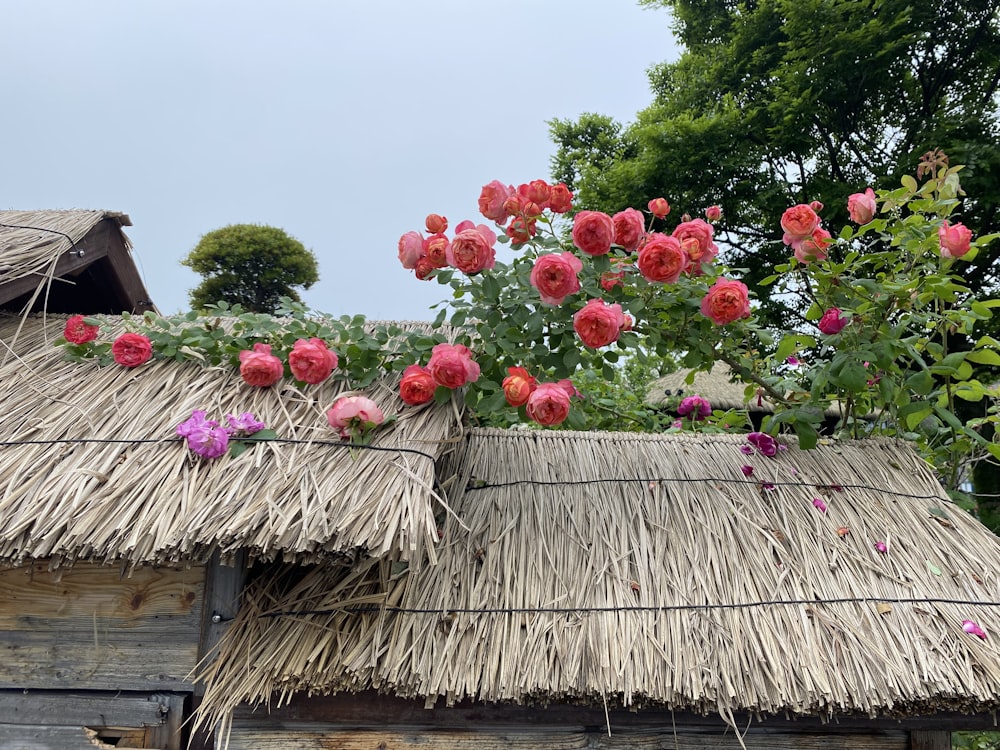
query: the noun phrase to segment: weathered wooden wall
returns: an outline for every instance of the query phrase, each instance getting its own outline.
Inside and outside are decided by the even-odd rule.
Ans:
[[[0,688],[153,691],[191,691],[187,677],[197,662],[201,630],[205,568],[137,568],[124,578],[118,568],[80,563],[56,573],[48,572],[45,562],[0,570]]]

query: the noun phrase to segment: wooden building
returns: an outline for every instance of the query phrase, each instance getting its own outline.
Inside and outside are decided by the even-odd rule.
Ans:
[[[774,458],[751,453],[741,437],[473,430],[462,419],[460,399],[414,409],[401,404],[393,377],[377,381],[367,392],[397,419],[365,450],[338,442],[323,417],[343,383],[251,389],[231,370],[158,359],[135,369],[69,361],[57,345],[66,316],[29,314],[25,303],[0,320],[0,382],[5,383],[0,436],[0,748],[290,748],[916,748],[943,750],[953,729],[990,728],[1000,701],[1000,540],[947,500],[927,468],[902,444],[884,441],[827,444],[802,452],[791,439]],[[214,416],[251,411],[280,435],[234,458],[198,459],[176,438],[176,426],[198,408]],[[135,287],[112,307],[148,300]],[[35,283],[55,289],[57,276],[35,271]],[[963,620],[979,623],[986,639],[963,631]]]

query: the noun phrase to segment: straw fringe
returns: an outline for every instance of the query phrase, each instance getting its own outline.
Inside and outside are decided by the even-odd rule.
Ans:
[[[393,578],[396,555],[337,569],[325,565],[304,572],[281,566],[256,578],[215,662],[199,677],[208,683],[203,720],[226,720],[239,703],[282,703],[294,693],[374,689],[432,700],[601,702],[606,696],[621,705],[651,704],[731,716],[733,712],[817,714],[996,709],[1000,692],[1000,607],[935,602],[891,603],[885,613],[873,602],[836,601],[850,598],[968,600],[1000,604],[1000,540],[947,500],[924,465],[904,445],[876,440],[799,451],[794,445],[774,459],[743,456],[740,437],[472,430],[463,451],[440,464],[441,476],[458,475],[449,501],[458,519],[446,518],[436,566],[426,558],[411,559],[406,573]],[[798,483],[764,491],[739,470],[749,462],[763,481]],[[961,621],[974,618],[991,634],[985,642],[961,632]],[[344,612],[351,603],[363,601],[415,610]],[[873,542],[889,538],[889,554],[875,552]],[[775,599],[808,602],[738,607]],[[813,507],[813,497],[824,497],[827,513]],[[947,527],[933,514],[947,513]]]
[[[434,492],[434,460],[461,430],[459,407],[405,408],[397,395],[397,379],[390,377],[373,384],[366,393],[398,420],[376,434],[373,446],[403,451],[353,449],[319,442],[338,442],[323,413],[346,387],[334,382],[300,388],[289,381],[267,389],[246,387],[236,371],[162,360],[133,369],[65,361],[52,341],[61,334],[65,316],[29,317],[14,346],[18,355],[0,366],[6,391],[0,431],[0,479],[0,559],[9,564],[50,556],[57,565],[78,559],[125,560],[133,564],[206,560],[216,548],[226,557],[246,548],[253,558],[311,561],[359,547],[376,554],[431,555],[436,537],[435,513],[441,500]],[[237,459],[201,460],[176,440],[175,427],[199,408],[220,421],[226,413],[253,412],[283,438],[301,440],[300,444],[271,442],[255,445]],[[9,344],[20,318],[0,319],[0,339]],[[150,443],[99,443],[92,440],[164,440]],[[25,440],[82,441],[53,444],[15,444]]]

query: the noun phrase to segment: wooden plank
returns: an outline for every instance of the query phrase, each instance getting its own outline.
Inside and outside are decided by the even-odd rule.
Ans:
[[[146,732],[144,748],[159,748],[163,750],[180,750],[185,746],[182,728],[187,716],[186,712],[187,696],[178,694],[155,694],[148,699],[153,702],[157,702],[165,712],[164,720],[161,724],[149,727]]]
[[[909,750],[951,750],[952,745],[951,740],[951,733],[947,731],[917,731],[911,733]]]
[[[117,568],[80,563],[55,575],[46,570],[44,563],[13,569],[0,569],[0,688],[79,689],[183,692],[192,689],[187,677],[196,664],[202,612],[204,569],[140,568],[124,579]]]
[[[93,750],[97,749],[114,750],[116,746],[96,740],[96,732],[81,727],[12,725],[0,724],[0,748],[16,750]],[[127,750],[120,746],[116,750]]]
[[[246,574],[246,553],[238,553],[232,566],[220,564],[218,553],[215,553],[206,567],[204,602],[199,649],[199,661],[213,656],[223,635],[228,629],[238,610],[240,597],[242,593]],[[202,695],[205,685],[195,684],[195,694]]]
[[[104,260],[109,272],[109,282],[119,301],[120,310],[140,314],[147,310],[155,310],[148,291],[125,244],[120,232],[116,228],[109,236],[107,256]],[[114,225],[106,218],[103,223]]]
[[[440,705],[426,710],[423,700],[408,700],[371,692],[316,696],[296,695],[285,705],[269,709],[243,707],[236,712],[238,717],[250,719],[265,716],[278,723],[312,721],[346,724],[357,726],[391,723],[401,725],[423,725],[444,728],[473,728],[481,724],[524,724],[602,726],[606,723],[604,709],[598,705],[574,705],[524,706],[463,701],[452,707]],[[992,713],[966,714],[929,709],[926,714],[900,718],[881,717],[873,719],[863,715],[839,715],[825,723],[816,717],[766,717],[762,721],[737,713],[737,726],[759,725],[792,731],[888,730],[921,731],[947,730],[956,731],[996,728]],[[612,708],[609,712],[612,727],[671,726],[726,727],[717,714],[704,715],[688,712],[646,708],[633,710]]]
[[[742,736],[743,745],[732,731],[692,732],[662,728],[639,731],[617,731],[608,736],[605,730],[575,728],[560,730],[527,726],[499,728],[484,727],[475,731],[402,728],[359,730],[330,725],[303,724],[299,723],[280,728],[233,727],[229,750],[332,750],[400,750],[405,747],[423,750],[450,750],[457,747],[490,750],[517,748],[525,750],[574,750],[580,748],[599,750],[743,750],[896,750],[907,750],[909,737],[904,731],[849,734],[842,733],[826,734],[781,733],[751,730]]]
[[[165,721],[164,708],[159,701],[151,701],[149,694],[106,692],[84,693],[52,691],[19,690],[15,691],[0,691],[0,722],[8,724],[32,724],[76,726],[126,726],[137,727],[162,725]]]

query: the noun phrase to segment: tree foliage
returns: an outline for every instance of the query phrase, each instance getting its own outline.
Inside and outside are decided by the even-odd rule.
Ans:
[[[689,207],[722,206],[725,218],[722,238],[730,247],[728,263],[747,269],[744,280],[753,287],[786,254],[773,218],[790,205],[818,200],[842,215],[825,214],[835,222],[844,220],[847,195],[865,187],[890,188],[929,150],[940,148],[966,167],[962,181],[970,196],[954,214],[977,233],[995,232],[1000,222],[1000,144],[997,140],[1000,73],[1000,22],[993,0],[957,0],[948,3],[875,0],[644,0],[645,5],[667,8],[673,15],[675,33],[686,49],[677,62],[662,64],[649,71],[654,100],[627,128],[601,115],[587,114],[576,120],[549,123],[556,148],[552,174],[575,190],[580,208],[613,211],[624,205],[643,206],[653,197],[664,196],[673,204]],[[802,311],[784,299],[762,299],[761,319],[776,325],[793,325]],[[995,251],[981,256],[967,275],[975,290],[996,288]]]
[[[221,301],[241,305],[247,312],[270,313],[276,310],[282,297],[298,300],[297,288],[307,289],[319,279],[316,257],[300,242],[281,229],[264,225],[238,224],[224,227],[205,234],[193,250],[180,262],[206,278],[190,294],[192,309],[199,310]]]

